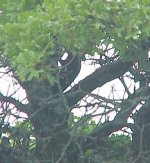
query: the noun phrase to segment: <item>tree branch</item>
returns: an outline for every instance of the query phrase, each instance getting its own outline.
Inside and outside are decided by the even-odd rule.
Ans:
[[[29,108],[28,104],[23,104],[14,98],[10,96],[4,96],[1,92],[0,94],[0,101],[7,102],[11,103],[12,104],[19,110],[23,112],[28,114],[29,112]]]
[[[120,104],[119,108],[121,108],[122,109],[118,112],[113,121],[107,121],[102,124],[101,124],[93,130],[93,132],[89,135],[87,136],[89,137],[86,141],[83,146],[84,149],[91,148],[95,147],[96,145],[101,144],[101,143],[105,137],[110,135],[112,133],[122,129],[124,127],[129,127],[132,129],[134,125],[135,124],[129,124],[127,121],[128,117],[132,114],[133,110],[137,107],[142,100],[149,100],[150,98],[149,96],[150,88],[146,88],[144,89],[140,89],[135,93],[127,99],[125,100],[121,103]]]
[[[73,106],[74,105],[85,96],[86,96],[87,92],[91,92],[98,87],[100,87],[104,85],[106,83],[119,77],[129,70],[132,65],[132,62],[123,62],[120,60],[115,62],[114,62],[107,65],[103,67],[98,68],[97,70],[90,75],[85,78],[82,80],[70,90],[69,91],[65,93],[68,103],[69,106]]]

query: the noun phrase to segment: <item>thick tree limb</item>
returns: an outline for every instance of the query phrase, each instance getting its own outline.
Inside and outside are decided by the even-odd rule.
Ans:
[[[118,107],[122,109],[118,112],[113,121],[107,121],[102,124],[101,124],[93,130],[93,132],[89,135],[87,136],[89,137],[84,144],[84,149],[91,148],[95,147],[95,145],[101,144],[102,140],[107,136],[108,136],[112,133],[117,131],[123,128],[124,127],[130,127],[131,129],[134,127],[133,125],[128,123],[127,121],[128,117],[132,114],[133,110],[137,107],[142,100],[149,100],[150,98],[149,96],[150,88],[143,88],[145,89],[140,89],[135,93],[127,99],[122,102]]]
[[[1,92],[0,95],[0,101],[3,102],[8,102],[12,104],[19,110],[23,112],[28,114],[29,113],[28,104],[23,104],[14,98],[10,96],[4,96]]]
[[[119,77],[129,70],[132,65],[132,62],[123,62],[119,60],[119,61],[114,62],[107,65],[103,67],[98,68],[96,71],[82,80],[70,90],[69,91],[65,93],[68,103],[69,106],[73,106],[74,105],[85,96],[86,96],[87,92],[91,92],[98,87],[100,87],[104,85],[106,83]]]

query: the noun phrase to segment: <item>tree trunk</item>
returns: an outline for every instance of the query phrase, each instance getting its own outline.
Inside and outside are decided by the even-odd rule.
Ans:
[[[50,86],[33,82],[27,85],[26,86],[26,90],[31,112],[29,116],[34,127],[34,129],[36,140],[36,149],[35,154],[38,159],[41,163],[78,163],[78,158],[75,154],[75,147],[71,137],[69,133],[68,122],[70,111],[67,104],[66,105],[65,100],[62,96],[61,93],[54,92],[53,88]]]
[[[134,120],[135,124],[135,128],[133,130],[133,154],[135,163],[149,163],[150,161],[150,103],[145,103],[135,116]]]

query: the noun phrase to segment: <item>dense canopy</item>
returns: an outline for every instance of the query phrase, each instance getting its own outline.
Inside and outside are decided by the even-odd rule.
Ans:
[[[119,162],[149,163],[150,139],[148,136],[150,133],[150,112],[149,108],[150,102],[150,90],[149,86],[150,72],[149,52],[150,46],[150,4],[149,0],[54,0],[4,0],[0,0],[0,78],[0,136],[1,140],[0,149],[1,153],[0,162],[4,161],[15,163],[25,162],[46,163],[93,163],[118,161]],[[5,94],[1,89],[2,85],[1,82],[9,77],[11,80]],[[91,74],[87,72],[87,77],[80,77],[85,67]],[[124,131],[121,136],[113,134],[120,130]],[[18,97],[16,96],[22,89],[25,93]]]

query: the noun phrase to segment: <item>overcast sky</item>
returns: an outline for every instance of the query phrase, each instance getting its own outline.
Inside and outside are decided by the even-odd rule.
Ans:
[[[126,96],[124,93],[124,88],[121,83],[118,79],[116,79],[111,82],[107,83],[103,86],[100,88],[93,91],[93,92],[97,94],[97,93],[107,98],[109,97],[110,98],[121,99]],[[26,96],[25,92],[22,88],[17,87],[19,86],[14,84],[13,85],[12,78],[7,75],[6,75],[1,78],[0,79],[0,92],[4,94],[5,95],[10,95],[16,91],[16,93],[12,96],[14,97],[20,101],[22,101]],[[89,62],[91,61],[85,62],[87,63],[82,64],[82,67],[80,73],[76,79],[74,83],[76,84],[78,81],[83,79],[90,74],[96,70],[99,66],[97,65],[89,65]],[[81,116],[82,115],[85,113],[85,109],[81,108],[82,109],[76,109],[73,111],[75,115]],[[133,82],[126,78],[126,82],[132,93],[133,89]],[[112,120],[114,118],[115,114],[115,111],[114,113],[110,113],[109,118],[109,120]],[[11,123],[14,122],[15,119],[11,117],[9,120]],[[17,113],[19,112],[15,109],[13,109],[12,113]],[[102,112],[102,109],[98,109],[96,113],[98,113]],[[99,117],[95,117],[97,118],[93,118],[97,121],[99,120]],[[26,115],[21,113],[20,115],[26,117]],[[0,69],[0,73],[2,71],[4,71],[4,69]],[[89,101],[93,99],[91,98],[87,99],[89,100]],[[111,92],[110,94],[111,90],[113,90],[112,93]],[[83,104],[84,104],[84,102],[80,103]],[[17,89],[19,88],[19,90]]]

